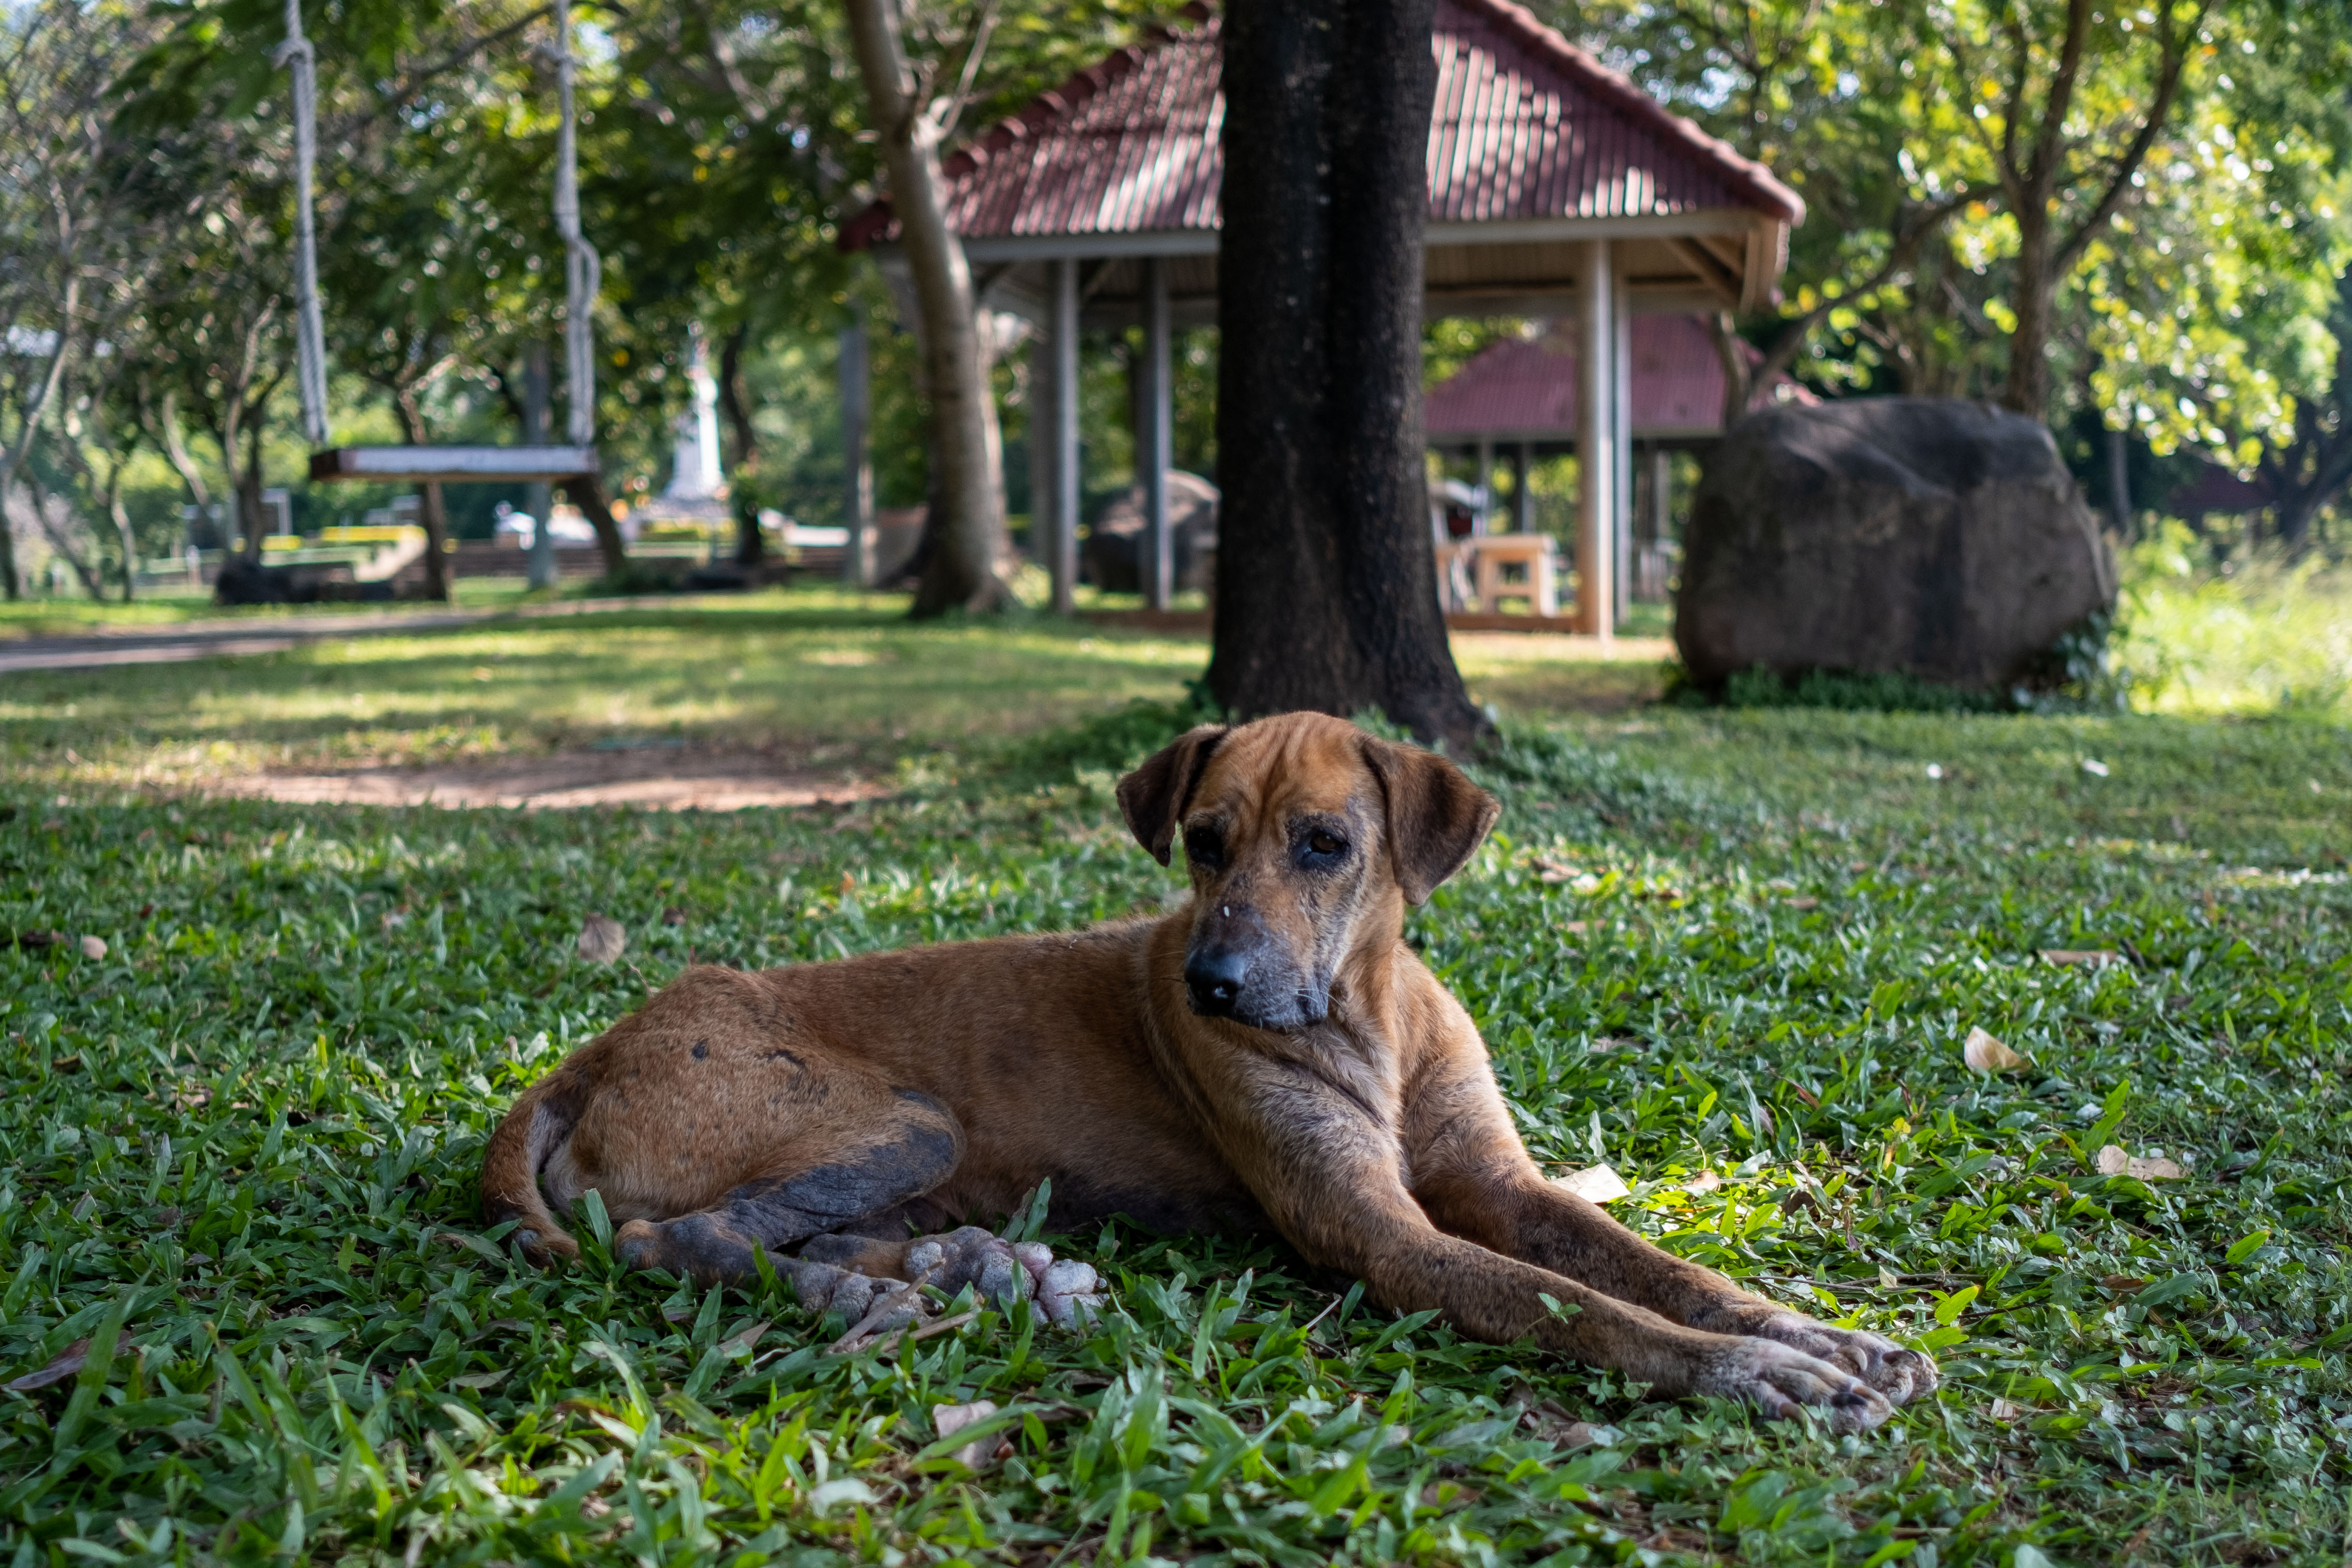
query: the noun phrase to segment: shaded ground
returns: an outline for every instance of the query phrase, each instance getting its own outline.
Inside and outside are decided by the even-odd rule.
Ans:
[[[138,669],[14,668],[0,682],[0,772],[68,788],[199,789],[303,801],[607,803],[776,804],[837,795],[845,781],[893,777],[902,766],[950,773],[1003,742],[1140,700],[1176,700],[1207,662],[1204,637],[1023,616],[997,624],[907,622],[900,599],[799,589],[695,600],[572,602],[453,612],[291,613],[98,632],[46,643],[0,640],[0,659],[170,658]],[[1655,694],[1663,640],[1622,638],[1604,660],[1590,639],[1525,634],[1460,634],[1454,647],[1475,698],[1509,714],[1616,713]],[[699,773],[656,766],[693,756]]]
[[[660,744],[646,748],[560,752],[540,757],[508,757],[407,768],[361,768],[323,772],[274,771],[227,779],[209,786],[209,794],[295,803],[374,805],[551,809],[627,805],[666,810],[734,810],[758,806],[803,806],[877,798],[891,792],[888,782],[853,771],[797,768],[782,759],[758,753],[688,752],[681,746]]]

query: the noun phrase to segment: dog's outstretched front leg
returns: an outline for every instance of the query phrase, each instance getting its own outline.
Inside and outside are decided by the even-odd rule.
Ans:
[[[1537,1266],[1436,1230],[1400,1188],[1345,1225],[1358,1245],[1343,1247],[1378,1300],[1401,1310],[1437,1308],[1461,1332],[1496,1343],[1530,1335],[1543,1347],[1590,1364],[1617,1370],[1664,1393],[1706,1394],[1745,1401],[1773,1418],[1812,1407],[1837,1431],[1855,1431],[1877,1426],[1892,1413],[1887,1399],[1843,1367],[1770,1339],[1738,1336],[1683,1324]]]
[[[1246,1146],[1258,1156],[1246,1175],[1272,1220],[1310,1261],[1358,1274],[1380,1303],[1402,1310],[1436,1309],[1461,1332],[1489,1342],[1507,1343],[1530,1334],[1543,1348],[1623,1373],[1669,1394],[1701,1394],[1744,1400],[1773,1417],[1812,1407],[1841,1431],[1877,1426],[1892,1413],[1886,1398],[1844,1368],[1771,1340],[1712,1331],[1680,1322],[1580,1280],[1440,1230],[1402,1181],[1402,1160],[1394,1140],[1349,1100],[1294,1073],[1279,1083],[1264,1080],[1248,1110],[1270,1124]]]
[[[1744,1291],[1727,1277],[1668,1253],[1620,1224],[1598,1206],[1546,1181],[1528,1155],[1484,1071],[1476,1079],[1426,1094],[1420,1100],[1423,1135],[1412,1154],[1415,1198],[1441,1229],[1579,1281],[1690,1328],[1773,1342],[1851,1371],[1896,1405],[1925,1396],[1938,1385],[1934,1360],[1871,1332],[1834,1327]]]

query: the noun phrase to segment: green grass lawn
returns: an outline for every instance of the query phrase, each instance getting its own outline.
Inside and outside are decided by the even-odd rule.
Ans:
[[[1964,717],[1625,709],[1646,671],[1475,656],[1472,684],[1510,716],[1509,743],[1479,769],[1507,806],[1490,845],[1411,922],[1411,938],[1480,1021],[1531,1149],[1561,1170],[1606,1161],[1633,1184],[1621,1218],[1778,1299],[1935,1349],[1944,1390],[1873,1435],[1838,1439],[1388,1316],[1275,1248],[1110,1227],[1058,1240],[1108,1275],[1115,1307],[1087,1338],[989,1312],[955,1332],[845,1357],[781,1288],[711,1290],[614,1271],[598,1247],[563,1274],[521,1271],[479,1237],[473,1188],[484,1137],[515,1092],[694,959],[772,965],[942,938],[1067,927],[1157,902],[1178,885],[1118,828],[1110,781],[1173,727],[1200,644],[1045,625],[913,628],[848,605],[761,601],[324,646],[236,662],[12,677],[0,689],[0,1382],[90,1342],[79,1372],[0,1399],[0,1559],[12,1563],[269,1562],[924,1563],[1728,1561],[1790,1563],[2340,1563],[2352,1517],[2345,1165],[2352,1018],[2352,731],[2317,719]],[[699,815],[333,810],[204,797],[179,786],[285,758],[365,760],[540,749],[672,730],[715,742],[840,746],[904,787],[856,808]],[[934,1408],[988,1398],[1012,1452],[969,1471],[935,1435]],[[628,928],[619,963],[581,963],[572,940],[592,911]],[[1996,1034],[2028,1065],[1984,1077],[1960,1060],[1971,1027]],[[2097,1173],[2105,1142],[2186,1168],[2178,1181]]]

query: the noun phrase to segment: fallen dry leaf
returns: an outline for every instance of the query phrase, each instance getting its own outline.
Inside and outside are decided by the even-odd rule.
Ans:
[[[2143,1288],[2149,1282],[2146,1278],[2115,1274],[2101,1278],[2099,1284],[2107,1290],[2118,1293],[2132,1293]]]
[[[2047,963],[2061,966],[2087,965],[2102,965],[2118,961],[2119,954],[2114,950],[2042,950],[2039,955]]]
[[[1613,1168],[1606,1164],[1597,1164],[1554,1179],[1552,1185],[1597,1204],[1605,1204],[1628,1195],[1631,1190]]]
[[[965,1405],[942,1405],[933,1408],[934,1422],[940,1436],[946,1439],[966,1426],[997,1414],[1000,1408],[993,1401],[980,1400]],[[968,1468],[977,1470],[988,1458],[996,1443],[987,1436],[954,1449],[952,1457]]]
[[[1572,865],[1538,857],[1533,862],[1541,881],[1548,884],[1556,884],[1570,880],[1582,874],[1580,868]]]
[[[464,1374],[450,1379],[451,1384],[456,1387],[478,1391],[492,1390],[510,1374],[512,1368],[502,1368],[494,1371]]]
[[[577,948],[580,957],[588,962],[602,964],[612,963],[620,957],[626,945],[626,933],[620,922],[601,914],[590,914],[584,922],[578,938]]]
[[[85,934],[79,940],[79,948],[85,957],[91,960],[101,960],[108,954],[108,945],[104,940],[95,935]]]
[[[771,1326],[769,1321],[764,1320],[752,1322],[735,1334],[720,1342],[718,1347],[723,1354],[733,1355],[750,1353]]]
[[[2108,1144],[2097,1151],[2094,1163],[2098,1173],[2108,1176],[2122,1174],[2139,1181],[2177,1180],[2185,1178],[2186,1171],[2174,1161],[2161,1156],[2147,1158],[2128,1155],[2119,1145]]]
[[[1989,1405],[1989,1413],[1993,1419],[2005,1422],[2012,1421],[2026,1412],[2024,1407],[2005,1398],[1996,1397]]]
[[[1724,1184],[1720,1176],[1710,1169],[1682,1184],[1684,1191],[1694,1194],[1703,1194],[1719,1189]]]
[[[2010,1070],[2026,1065],[2026,1058],[1981,1028],[1972,1026],[1964,1044],[1963,1057],[1965,1064],[1970,1070],[1984,1073]]]
[[[1800,911],[1809,911],[1819,907],[1821,900],[1817,898],[1807,896],[1783,899],[1782,902],[1788,907]]]
[[[1579,935],[1585,934],[1589,930],[1589,922],[1580,920],[1562,922],[1561,929],[1568,933]]]
[[[27,1393],[53,1385],[77,1374],[85,1363],[89,1341],[85,1338],[73,1342],[47,1365],[37,1371],[20,1376],[0,1387],[10,1393]]]

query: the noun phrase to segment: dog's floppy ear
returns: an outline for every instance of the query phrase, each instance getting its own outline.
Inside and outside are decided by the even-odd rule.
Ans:
[[[1454,763],[1436,753],[1366,736],[1362,743],[1366,762],[1381,783],[1386,799],[1388,840],[1397,879],[1407,902],[1419,905],[1469,858],[1499,815],[1499,803],[1472,782]]]
[[[1163,867],[1171,864],[1171,848],[1181,816],[1214,749],[1228,732],[1229,726],[1211,724],[1194,728],[1150,757],[1118,783],[1117,795],[1124,818],[1134,836]]]

